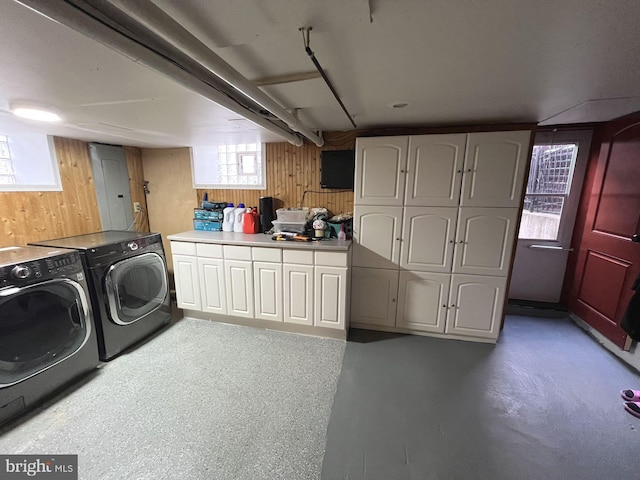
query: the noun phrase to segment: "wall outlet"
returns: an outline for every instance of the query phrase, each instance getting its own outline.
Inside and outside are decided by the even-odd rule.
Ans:
[[[133,207],[134,213],[138,213],[141,212],[142,209],[141,204],[140,202],[133,202]]]

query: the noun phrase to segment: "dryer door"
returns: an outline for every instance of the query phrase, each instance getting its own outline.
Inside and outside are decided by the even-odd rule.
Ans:
[[[23,287],[9,287],[0,289],[0,388],[7,387],[31,377],[65,360],[80,350],[89,339],[91,331],[90,313],[84,289],[79,283],[68,279],[56,279]]]
[[[119,325],[127,325],[137,321],[159,308],[164,304],[169,292],[166,266],[163,258],[155,253],[147,253],[132,257],[110,266],[105,276],[105,288],[107,295],[107,301],[110,320]]]

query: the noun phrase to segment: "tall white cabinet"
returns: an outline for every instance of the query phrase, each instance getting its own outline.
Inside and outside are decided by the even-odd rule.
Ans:
[[[502,318],[507,280],[509,274],[531,137],[530,130],[411,136],[358,138],[356,144],[356,166],[351,321],[353,327],[439,335],[470,340],[493,341],[497,339]]]

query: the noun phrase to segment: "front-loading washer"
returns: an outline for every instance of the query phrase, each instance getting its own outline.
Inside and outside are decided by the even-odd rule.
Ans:
[[[86,275],[78,252],[68,250],[37,247],[0,247],[0,424],[12,419],[53,392],[85,373],[95,369],[99,362],[95,329],[93,325]]]
[[[79,252],[83,260],[88,277],[98,339],[100,358],[105,361],[109,360],[153,333],[169,323],[171,319],[171,312],[167,265],[160,234],[112,230],[39,242],[33,245],[74,249]]]

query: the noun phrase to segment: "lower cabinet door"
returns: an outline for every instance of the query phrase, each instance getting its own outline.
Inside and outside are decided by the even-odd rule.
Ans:
[[[340,329],[345,329],[346,315],[347,307],[346,303],[347,297],[347,289],[348,269],[346,268],[321,266],[316,266],[314,276],[315,305],[314,318],[314,325],[316,326]]]
[[[283,321],[282,269],[282,264],[261,262],[254,262],[253,265],[255,300],[255,318],[277,321]]]
[[[398,294],[398,310],[396,322],[396,327],[401,328],[436,333],[444,333],[447,314],[447,304],[449,297],[449,287],[451,275],[445,274],[408,271],[400,272]]]
[[[384,326],[391,327],[395,326],[399,270],[391,270],[353,267],[351,273],[351,292],[352,296],[351,307],[351,323],[366,326]]]
[[[254,298],[252,262],[248,261],[230,260],[224,260],[227,301],[227,311],[229,315],[254,318]]]
[[[474,275],[452,275],[448,313],[445,333],[492,339],[497,339],[501,323],[505,300],[506,278]]]
[[[201,310],[201,296],[197,260],[196,256],[192,256],[173,254],[174,278],[176,289],[177,304],[178,308],[194,310]]]
[[[284,322],[313,326],[314,314],[314,267],[310,265],[293,265],[285,264],[283,273],[284,279]]]
[[[227,314],[225,281],[224,276],[224,264],[222,259],[202,258],[197,258],[198,265],[202,306],[202,311],[226,315]]]

